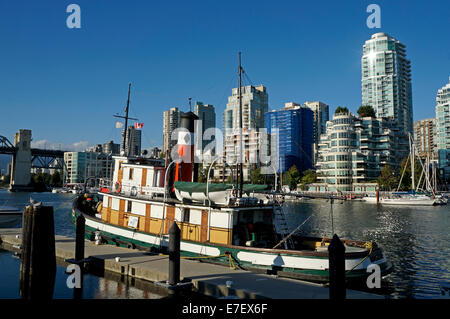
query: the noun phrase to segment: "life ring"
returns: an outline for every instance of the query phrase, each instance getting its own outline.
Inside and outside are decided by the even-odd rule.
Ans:
[[[122,186],[120,181],[117,181],[115,184],[115,191],[116,193],[120,193],[121,191],[121,186]]]

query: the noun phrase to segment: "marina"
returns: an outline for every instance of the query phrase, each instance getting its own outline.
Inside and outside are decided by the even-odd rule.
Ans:
[[[96,1],[54,5],[50,0],[29,5],[11,0],[0,13],[4,28],[3,73],[0,126],[0,298],[18,302],[70,299],[71,309],[79,300],[106,299],[134,300],[152,315],[155,309],[171,317],[243,315],[281,316],[291,312],[284,305],[293,304],[293,314],[311,310],[322,316],[327,309],[337,316],[339,306],[348,314],[365,315],[345,300],[373,300],[367,310],[390,315],[375,303],[392,304],[392,300],[450,300],[450,86],[447,33],[450,2],[439,0],[438,6],[423,2],[343,3],[327,2],[185,2],[173,3],[142,1],[101,4]],[[129,302],[95,309],[132,314],[138,310]],[[330,300],[331,307],[314,306],[313,300]],[[79,306],[84,315],[98,315]]]
[[[326,287],[296,280],[277,278],[272,276],[254,273],[241,270],[234,270],[226,267],[189,260],[182,260],[181,267],[181,273],[182,279],[187,279],[192,283],[195,292],[217,298],[234,296],[245,299],[259,299],[263,298],[286,299],[328,299],[329,293]],[[91,266],[100,271],[108,271],[128,277],[154,282],[165,282],[168,278],[167,270],[168,266],[168,257],[157,254],[150,254],[130,249],[108,245],[97,246],[92,243],[86,243],[85,249],[86,255],[93,259]],[[74,258],[75,240],[62,236],[56,236],[56,250],[57,258],[64,260]],[[0,237],[3,247],[11,249],[21,244],[21,229],[0,229]],[[356,291],[347,290],[347,299],[378,299],[384,297]],[[226,284],[231,281],[232,285]]]

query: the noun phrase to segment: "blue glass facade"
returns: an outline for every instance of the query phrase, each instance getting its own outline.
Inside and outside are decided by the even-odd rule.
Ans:
[[[278,144],[278,159],[272,159],[278,162],[278,173],[280,169],[285,172],[295,165],[300,172],[312,168],[314,163],[313,149],[314,139],[314,112],[308,108],[301,107],[294,109],[283,109],[275,111],[267,112],[265,116],[266,127],[269,134],[274,134],[277,128],[279,133]]]

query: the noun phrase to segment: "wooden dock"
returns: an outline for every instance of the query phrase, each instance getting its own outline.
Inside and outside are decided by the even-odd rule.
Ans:
[[[191,282],[194,291],[217,298],[235,297],[249,299],[259,299],[263,298],[278,299],[329,299],[329,289],[321,285],[285,278],[279,278],[271,275],[261,274],[243,270],[235,270],[226,266],[211,264],[193,260],[181,259],[181,279]],[[142,251],[107,245],[96,245],[92,242],[85,240],[85,256],[92,260],[91,265],[98,270],[116,273],[133,278],[156,282],[168,281],[168,268],[169,262],[167,256],[147,253]],[[0,229],[0,248],[12,251],[20,251],[22,228],[10,228],[8,229]],[[56,235],[55,240],[56,256],[59,262],[75,257],[75,238]],[[366,293],[347,289],[347,299],[385,299],[384,296]],[[118,262],[116,257],[121,258]]]

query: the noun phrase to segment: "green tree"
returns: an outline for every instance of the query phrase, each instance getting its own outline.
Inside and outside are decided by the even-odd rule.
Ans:
[[[317,175],[315,171],[310,169],[303,172],[303,175],[301,179],[301,183],[304,184],[308,184],[316,182],[317,178]]]
[[[53,186],[62,186],[62,179],[61,172],[59,171],[55,171],[55,172],[52,176],[51,174],[50,183]]]
[[[259,168],[256,169],[251,171],[250,176],[250,182],[253,184],[264,184],[265,182],[265,177],[262,173],[261,175],[261,169]]]
[[[411,160],[407,158],[404,158],[401,163],[399,173],[402,174],[404,170],[404,175],[402,181],[401,180],[400,190],[407,191],[411,190],[412,188]],[[414,166],[415,166],[414,170],[415,176],[415,185],[416,187],[419,180],[420,176],[422,172],[422,168],[419,160],[416,160]],[[406,170],[405,168],[406,165]]]
[[[344,107],[338,106],[335,111],[335,115],[338,114],[348,114],[349,112],[348,108],[346,107]]]
[[[385,165],[381,171],[379,176],[377,180],[377,182],[381,190],[395,190],[398,185],[398,180],[393,169],[388,165]]]
[[[357,111],[360,117],[376,117],[376,115],[375,111],[372,106],[368,105],[362,105]]]
[[[296,189],[301,179],[300,173],[295,165],[293,165],[286,174],[286,178],[288,183],[289,188],[291,191]]]

